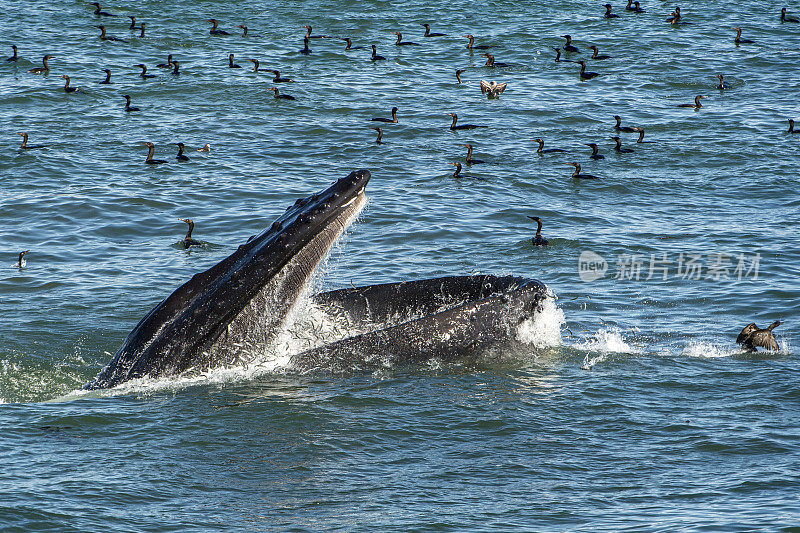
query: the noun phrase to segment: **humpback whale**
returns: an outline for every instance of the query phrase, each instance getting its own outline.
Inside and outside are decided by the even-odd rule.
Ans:
[[[250,358],[276,340],[295,302],[299,299],[319,262],[366,204],[365,188],[371,176],[368,170],[357,170],[321,192],[297,201],[267,229],[238,247],[236,251],[206,271],[197,274],[162,301],[135,326],[111,361],[85,388],[90,390],[108,388],[138,377],[160,378],[250,362]],[[317,294],[310,302],[329,316],[346,323],[346,329],[356,334],[292,356],[289,364],[302,371],[369,368],[385,364],[415,363],[434,357],[450,361],[521,343],[515,339],[518,325],[526,319],[532,318],[547,294],[545,286],[538,281],[510,276],[473,275],[356,287]]]

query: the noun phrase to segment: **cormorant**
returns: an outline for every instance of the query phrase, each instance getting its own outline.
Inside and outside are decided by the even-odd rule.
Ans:
[[[751,352],[757,352],[756,347],[762,347],[772,351],[778,351],[779,347],[772,331],[772,330],[783,323],[780,321],[775,321],[765,329],[761,329],[754,323],[748,324],[741,332],[738,336],[736,342],[746,349]]]
[[[458,69],[455,74],[459,84],[463,83],[462,82],[460,75],[464,72],[466,71],[463,69]]]
[[[615,141],[616,144],[614,149],[618,152],[621,153],[633,153],[634,151],[633,149],[623,148],[621,146],[621,141],[620,137],[616,136],[611,137],[611,139]]]
[[[373,127],[372,129],[376,130],[378,133],[378,135],[376,140],[376,144],[382,144],[382,137],[383,133],[381,128],[379,127]]]
[[[290,95],[283,94],[279,94],[278,88],[272,87],[270,90],[274,91],[275,98],[278,99],[291,100],[295,100],[295,97],[294,97]]]
[[[500,62],[495,62],[494,56],[489,53],[485,53],[481,55],[488,58],[484,66],[489,67],[509,67],[511,64]]]
[[[184,155],[184,150],[185,146],[184,143],[175,143],[178,147],[178,153],[176,157],[177,160],[182,162],[185,161],[189,161],[189,160],[188,156]]]
[[[41,67],[36,67],[27,71],[30,73],[41,74],[45,74],[49,73],[49,67],[48,60],[54,57],[48,54],[42,58],[43,66]]]
[[[128,112],[136,112],[140,111],[140,108],[136,107],[131,107],[131,99],[130,95],[124,94],[126,95],[122,95],[125,99],[126,100],[125,111]]]
[[[259,60],[255,59],[249,59],[247,60],[253,63],[253,72],[268,71],[268,69],[262,69],[259,67],[260,63]]]
[[[172,65],[173,69],[171,73],[173,75],[180,75],[180,70],[179,72],[180,64],[177,60],[173,60]]]
[[[578,163],[568,163],[568,165],[574,166],[576,171],[572,174],[572,178],[585,179],[599,179],[598,177],[593,175],[587,174],[580,174],[581,169],[581,165]]]
[[[556,148],[548,149],[544,149],[544,142],[542,138],[538,138],[533,140],[539,144],[539,146],[537,150],[537,154],[542,155],[546,153],[559,153],[566,152],[566,150]]]
[[[360,46],[353,47],[352,45],[352,41],[349,37],[347,38],[339,38],[347,43],[346,44],[345,50],[359,50],[364,48]]]
[[[372,45],[372,58],[371,56],[372,61],[382,60],[386,60],[386,58],[380,55],[377,55],[376,49],[376,45]]]
[[[274,74],[275,76],[272,81],[275,83],[292,82],[294,82],[294,80],[290,78],[285,78],[281,77],[281,75],[280,71],[276,70],[267,70],[270,72]]]
[[[17,46],[12,44],[11,46],[13,51],[13,55],[12,56],[7,58],[6,61],[17,61],[18,59],[18,50]]]
[[[397,36],[397,40],[395,44],[397,46],[410,45],[419,46],[419,44],[417,43],[411,42],[405,41],[407,42],[401,42],[402,40],[402,33],[398,32],[391,32]]]
[[[781,11],[780,23],[786,22],[793,23],[800,23],[800,20],[786,16],[786,9],[784,6]]]
[[[450,163],[457,168],[456,169],[452,176],[455,178],[461,178],[462,176],[461,174],[462,166],[460,162],[459,162]]]
[[[106,74],[106,78],[102,81],[98,83],[102,84],[112,84],[111,79],[111,71],[108,69],[103,69],[103,73],[104,71]]]
[[[45,147],[48,145],[28,145],[28,133],[24,132],[20,133],[16,133],[19,135],[23,137],[23,141],[20,147],[20,149],[36,149]]]
[[[139,67],[143,70],[142,71],[139,76],[144,79],[147,79],[156,77],[156,75],[151,74],[147,74],[147,68],[145,64],[136,64],[135,67]]]
[[[537,229],[535,237],[532,238],[531,241],[534,246],[545,246],[549,245],[549,241],[543,238],[541,234],[542,226],[542,222],[539,216],[531,216],[527,215],[528,218],[537,222]]]
[[[213,24],[213,26],[209,33],[212,35],[220,35],[225,36],[230,35],[229,33],[223,30],[219,30],[218,27],[218,21],[215,19],[209,19],[205,21]]]
[[[579,72],[580,77],[582,80],[586,80],[591,79],[599,75],[597,72],[588,72],[584,69],[586,69],[586,65],[584,61],[578,61],[581,67],[580,74]]]
[[[62,75],[61,77],[66,80],[66,82],[64,88],[65,93],[72,93],[78,91],[78,88],[72,87],[70,87],[70,77],[67,75]]]
[[[192,237],[192,233],[194,228],[194,224],[193,220],[189,219],[179,219],[179,220],[188,224],[188,230],[185,237],[181,242],[184,248],[187,249],[194,245],[202,245],[202,242],[196,240]]]
[[[169,54],[167,59],[167,63],[162,63],[155,66],[158,68],[173,68],[173,54]]]
[[[391,111],[391,119],[387,118],[380,117],[371,119],[372,121],[376,121],[388,123],[398,123],[397,114],[398,109],[397,107],[393,107]]]
[[[426,24],[422,24],[425,28],[424,38],[425,37],[433,37],[446,36],[446,34],[440,33],[431,33],[429,24],[425,23]]]
[[[593,50],[593,54],[590,59],[597,60],[604,60],[609,59],[612,57],[608,55],[601,55],[600,56],[598,47],[595,45],[588,47]]]
[[[26,250],[19,253],[17,264],[15,266],[18,268],[22,268],[26,266],[27,262],[24,258],[25,255],[30,252],[30,250]]]
[[[307,33],[305,37],[309,39],[312,39],[330,38],[330,36],[324,35],[311,35],[312,31],[312,26],[308,25],[301,26],[307,29]]]
[[[639,13],[644,13],[647,11],[640,7],[640,2],[637,0],[638,1],[634,1],[635,9],[634,7],[634,12]]]
[[[481,80],[480,83],[481,90],[483,94],[487,94],[487,99],[496,99],[503,93],[507,86],[507,83],[502,83],[498,84],[494,81],[488,82],[484,80]]]
[[[595,160],[600,160],[605,159],[605,155],[599,154],[599,150],[597,144],[593,143],[587,143],[586,145],[592,148],[592,155],[589,157]]]
[[[486,162],[483,160],[475,159],[472,157],[473,149],[473,145],[469,144],[465,144],[467,145],[463,145],[468,149],[466,160],[467,165],[480,164],[482,164]]]
[[[706,97],[702,95],[699,95],[695,97],[694,104],[680,104],[676,107],[692,108],[697,109],[699,109],[703,107],[701,103],[700,104],[700,99],[702,99]]]
[[[136,26],[136,17],[134,16],[128,16],[129,19],[131,19],[131,22],[128,29],[131,30],[133,30],[140,29],[140,28]]]
[[[234,64],[234,54],[232,53],[230,54],[229,55],[229,68],[241,68],[241,66],[237,64]]]
[[[625,126],[621,126],[621,117],[617,115],[616,115],[612,117],[616,120],[616,124],[614,127],[615,130],[622,132],[636,132],[637,130],[633,127]]]
[[[117,16],[116,14],[112,14],[101,10],[101,4],[97,2],[93,2],[89,5],[93,5],[97,9],[92,13],[97,16]]]
[[[148,147],[148,154],[145,163],[150,164],[161,164],[168,162],[165,160],[153,159],[154,151],[154,144],[151,142],[144,142],[142,144]]]
[[[604,18],[610,19],[611,18],[620,18],[619,15],[613,14],[612,13],[612,5],[610,4],[605,4],[604,6],[606,9],[606,13],[604,14]]]
[[[309,47],[309,39],[308,37],[304,37],[304,48],[299,51],[300,54],[306,55],[310,55],[312,52]]]
[[[480,128],[485,128],[488,126],[468,124],[464,125],[457,125],[457,120],[458,118],[456,113],[446,113],[453,118],[452,123],[449,130],[466,130]]]
[[[644,128],[640,127],[635,127],[634,129],[639,132],[639,136],[637,140],[637,143],[653,143],[650,141],[644,141],[645,132]]]
[[[129,41],[119,38],[111,36],[106,36],[106,26],[102,25],[97,26],[101,31],[100,39],[106,41],[112,41],[117,42],[128,43]]]
[[[466,47],[467,49],[472,50],[472,49],[483,50],[491,49],[493,47],[490,45],[474,45],[474,36],[470,34],[462,36],[469,39],[469,41]]]
[[[248,37],[248,27],[245,25],[238,25],[235,27],[243,29],[243,32],[242,37]],[[258,34],[249,34],[250,37],[261,38],[263,38],[263,36]]]
[[[795,121],[792,119],[788,119],[789,124],[789,128],[787,132],[789,134],[800,134],[800,131],[795,131],[794,129],[794,125]]]
[[[566,39],[566,43],[563,47],[563,50],[567,52],[579,52],[579,49],[571,44],[572,40],[572,39],[571,35],[563,35],[562,37]]]
[[[140,28],[141,31],[139,35],[139,38],[144,38],[145,36],[146,26],[144,22],[142,22]]]
[[[754,43],[754,41],[747,39],[741,39],[741,32],[742,32],[741,28],[734,28],[735,31],[736,29],[737,34],[736,39],[735,37],[734,41],[736,45],[743,44],[750,44]]]
[[[730,87],[724,83],[723,75],[718,73],[717,78],[718,78],[720,83],[718,84],[717,89],[722,90],[728,89]]]

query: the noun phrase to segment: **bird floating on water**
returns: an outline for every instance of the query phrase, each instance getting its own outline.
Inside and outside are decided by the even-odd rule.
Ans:
[[[706,97],[702,95],[697,95],[694,100],[694,104],[680,104],[676,107],[699,109],[703,107],[700,101],[702,99]]]
[[[491,45],[484,45],[486,44],[478,45],[474,45],[474,41],[475,39],[473,35],[467,33],[467,35],[462,36],[470,40],[466,46],[467,49],[472,50],[474,49],[479,50],[485,50],[493,48]]]
[[[616,120],[616,124],[614,127],[615,130],[623,132],[634,132],[636,131],[634,127],[626,126],[621,126],[621,118],[618,114],[612,117]]]
[[[620,16],[612,13],[612,5],[610,4],[605,4],[604,6],[606,9],[606,13],[604,14],[604,18],[608,19],[615,18],[620,18]]]
[[[185,146],[184,143],[178,142],[180,143],[175,143],[178,147],[178,153],[176,157],[177,160],[182,162],[186,161],[190,161],[189,160],[188,156],[184,155],[184,150]]]
[[[131,106],[131,99],[130,95],[124,94],[126,95],[121,95],[125,98],[126,102],[125,108],[124,108],[126,112],[136,112],[140,111],[140,108]]]
[[[596,72],[586,71],[586,65],[584,61],[578,61],[581,67],[579,75],[582,80],[586,80],[594,78],[600,75]]]
[[[152,74],[147,74],[147,66],[144,64],[136,64],[135,67],[139,67],[143,71],[138,75],[143,79],[148,79],[156,77],[156,75]]]
[[[70,76],[66,75],[62,75],[61,77],[66,80],[64,88],[63,88],[65,93],[73,93],[78,91],[79,89],[75,87],[71,87],[70,84]]]
[[[42,61],[43,65],[42,67],[36,67],[28,70],[29,73],[40,74],[45,74],[49,73],[49,65],[48,60],[54,58],[54,56],[48,54],[43,57]]]
[[[383,131],[382,133],[382,128],[378,127],[373,127],[372,129],[376,130],[378,133],[376,141],[375,140],[376,144],[383,144],[382,141]]]
[[[98,2],[93,2],[89,4],[95,6],[95,11],[92,13],[97,16],[107,16],[109,17],[116,16],[118,15],[106,12],[105,12],[101,10],[101,4]]]
[[[539,138],[533,140],[539,144],[539,146],[537,150],[537,154],[541,156],[542,155],[548,153],[561,153],[566,152],[566,150],[557,148],[548,149],[544,149],[544,143],[543,139]]]
[[[497,99],[504,91],[507,87],[507,83],[501,83],[499,84],[493,81],[489,82],[485,80],[480,80],[481,93],[486,94],[488,99]]]
[[[21,145],[20,144],[20,149],[26,150],[29,149],[36,149],[44,147],[48,145],[28,145],[28,133],[26,132],[17,133],[17,134],[23,137],[23,141]]]
[[[736,39],[735,37],[734,42],[737,46],[741,44],[752,44],[755,42],[754,41],[747,39],[742,39],[741,37],[742,29],[737,27],[733,29],[736,30],[737,34]]]
[[[26,250],[19,253],[18,260],[15,266],[18,268],[23,268],[27,265],[27,261],[23,257],[30,252],[30,250]]]
[[[574,163],[568,163],[568,165],[574,166],[575,170],[572,175],[572,178],[581,179],[599,179],[598,177],[593,175],[587,174],[581,174],[581,164],[572,162]]]
[[[154,144],[151,142],[144,142],[142,144],[148,147],[148,154],[145,163],[153,165],[167,163],[167,161],[165,160],[153,159],[154,153]]]
[[[473,149],[474,148],[472,144],[467,144],[463,145],[468,149],[466,160],[467,165],[480,164],[486,163],[484,161],[479,159],[475,159],[472,157]]]
[[[800,23],[800,20],[786,16],[786,9],[784,6],[781,11],[780,22],[782,23],[786,22],[793,23]]]
[[[377,49],[375,44],[373,44],[372,46],[371,44],[372,52],[372,58],[371,56],[372,61],[382,60],[386,60],[387,59],[383,56],[377,54]]]
[[[717,77],[719,79],[719,83],[716,88],[720,90],[724,90],[729,88],[729,86],[725,84],[724,79],[722,74],[718,74]]]
[[[591,57],[592,60],[606,60],[611,58],[611,56],[602,54],[599,54],[599,50],[597,46],[592,44],[589,48],[593,50],[593,53]]]
[[[446,34],[442,33],[431,33],[429,24],[425,23],[421,25],[425,27],[425,30],[424,37],[435,37],[446,36]]]
[[[102,81],[98,83],[102,84],[112,84],[111,77],[111,73],[110,69],[101,69],[106,73],[106,78]]]
[[[542,227],[542,222],[540,217],[527,215],[528,218],[537,222],[537,230],[535,236],[530,240],[534,246],[549,246],[549,241],[543,238],[541,233]]]
[[[101,40],[106,41],[120,42],[125,43],[130,43],[126,40],[112,36],[106,36],[106,26],[102,25],[97,26],[97,28],[101,30],[101,35],[99,36]]]
[[[511,65],[507,63],[501,62],[496,62],[494,56],[489,53],[484,53],[483,56],[488,58],[484,66],[492,68],[497,67],[503,68],[504,67],[510,67]]]
[[[449,129],[453,131],[458,130],[467,130],[479,128],[485,128],[488,126],[480,125],[467,124],[461,125],[457,125],[458,117],[456,113],[448,113],[446,114],[452,117],[452,123]]]
[[[622,148],[621,145],[621,140],[619,136],[614,136],[610,138],[615,141],[616,144],[614,149],[619,153],[632,153],[635,151],[632,149],[626,148]]]
[[[398,32],[391,32],[397,36],[397,40],[395,43],[396,46],[402,46],[406,45],[413,46],[419,46],[419,44],[418,43],[406,41],[407,42],[402,42],[402,33]]]
[[[7,58],[6,61],[16,61],[19,59],[18,54],[18,50],[17,46],[12,44],[11,46],[13,51],[13,55],[12,56]]]
[[[218,21],[215,19],[207,19],[206,22],[210,22],[213,26],[209,33],[213,35],[225,36],[230,35],[229,32],[222,30],[218,29]]]
[[[397,113],[398,109],[397,107],[393,107],[391,111],[391,118],[387,118],[381,117],[373,118],[370,120],[375,121],[387,123],[398,123]]]
[[[296,98],[290,95],[284,94],[279,94],[279,90],[275,87],[273,87],[269,89],[273,91],[274,91],[274,95],[275,99],[292,100],[296,100]]]
[[[741,344],[743,348],[751,352],[757,352],[756,347],[762,347],[772,351],[779,351],[779,347],[772,331],[772,330],[783,323],[780,321],[774,321],[771,325],[764,329],[760,328],[754,323],[750,323],[741,331],[736,340],[737,344]]]
[[[596,160],[600,160],[605,159],[605,155],[599,154],[599,150],[597,144],[595,143],[587,143],[586,145],[590,147],[592,150],[592,155],[590,155],[590,158]]]
[[[188,224],[188,229],[185,238],[181,242],[182,246],[186,249],[190,248],[192,246],[202,245],[202,242],[192,238],[192,233],[195,225],[192,219],[180,219],[179,220]]]

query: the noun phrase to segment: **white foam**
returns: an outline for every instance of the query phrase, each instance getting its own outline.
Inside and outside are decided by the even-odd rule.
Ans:
[[[624,339],[620,328],[602,328],[591,337],[575,345],[574,347],[581,350],[587,350],[595,352],[610,353],[640,353],[640,349],[630,346]]]
[[[518,341],[531,345],[536,348],[542,348],[558,346],[563,344],[561,332],[566,323],[563,311],[557,307],[555,294],[550,293],[542,303],[540,310],[536,312],[532,318],[524,320],[517,328],[516,336]]]
[[[681,355],[688,357],[699,358],[713,358],[726,357],[742,353],[742,349],[737,347],[721,347],[709,342],[704,342],[691,342],[683,348]]]

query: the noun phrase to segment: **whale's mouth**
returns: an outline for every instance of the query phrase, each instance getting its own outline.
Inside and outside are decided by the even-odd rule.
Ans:
[[[344,231],[357,216],[366,203],[365,188],[370,178],[370,171],[358,170],[339,180],[326,190],[299,200],[261,234],[250,239],[232,254],[206,271],[196,275],[159,304],[138,323],[110,363],[86,388],[90,389],[107,388],[134,378],[163,376],[205,371],[212,368],[246,362],[254,349],[268,344],[275,336],[318,265]]]

